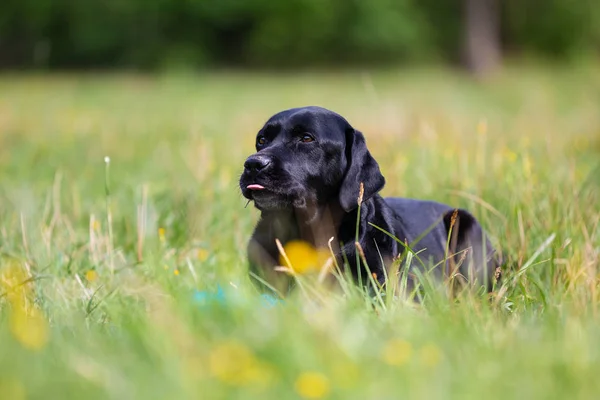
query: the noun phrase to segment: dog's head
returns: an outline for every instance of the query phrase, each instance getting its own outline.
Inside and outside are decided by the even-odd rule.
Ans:
[[[385,182],[378,165],[367,149],[363,135],[352,127],[342,116],[329,110],[314,106],[285,110],[270,118],[258,133],[256,139],[256,153],[247,158],[240,180],[240,187],[245,198],[254,201],[256,207],[261,210],[269,210],[305,207],[309,204],[318,205],[338,201],[343,210],[347,212],[357,207],[360,183],[364,185],[363,199],[366,200],[378,192],[384,186]]]

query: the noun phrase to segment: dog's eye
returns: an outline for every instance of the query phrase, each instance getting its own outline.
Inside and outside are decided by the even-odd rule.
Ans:
[[[264,136],[259,136],[257,139],[257,144],[260,145],[264,145],[266,142],[266,140]]]
[[[311,135],[307,134],[305,134],[301,137],[301,141],[305,143],[312,142],[314,141],[314,139]]]

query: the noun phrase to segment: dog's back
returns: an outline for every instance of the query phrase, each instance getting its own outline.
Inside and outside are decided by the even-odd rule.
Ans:
[[[418,259],[424,263],[427,269],[434,265],[444,264],[444,259],[449,258],[443,268],[435,268],[434,273],[438,276],[451,273],[459,273],[470,280],[474,278],[480,282],[488,282],[493,278],[499,263],[498,256],[485,234],[478,221],[467,211],[453,208],[448,205],[432,201],[393,197],[384,199],[397,215],[396,230],[399,240],[406,241],[411,249],[418,255]],[[415,261],[411,264],[418,267],[421,262]]]

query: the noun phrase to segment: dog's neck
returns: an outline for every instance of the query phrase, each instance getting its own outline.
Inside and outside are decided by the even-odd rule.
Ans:
[[[284,243],[291,240],[301,240],[309,243],[316,248],[326,248],[331,245],[337,248],[338,230],[343,220],[347,215],[342,209],[338,202],[333,202],[326,204],[308,204],[304,207],[264,211],[262,213],[262,218],[271,221],[272,234],[277,238]]]

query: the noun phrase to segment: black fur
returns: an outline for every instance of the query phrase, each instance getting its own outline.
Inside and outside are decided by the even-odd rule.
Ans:
[[[368,150],[363,134],[354,129],[341,115],[320,107],[305,107],[282,111],[269,119],[257,135],[256,153],[247,159],[239,184],[245,198],[251,200],[262,213],[248,246],[250,270],[284,294],[292,283],[287,275],[273,270],[278,264],[279,252],[275,242],[276,237],[282,244],[299,238],[318,248],[327,248],[329,239],[334,236],[333,244],[340,266],[346,261],[354,277],[367,282],[366,268],[357,266],[355,241],[360,185],[364,187],[360,215],[358,239],[370,270],[381,284],[385,281],[385,268],[404,251],[404,246],[371,224],[390,233],[403,242],[407,242],[418,255],[419,262],[413,261],[412,265],[428,269],[433,265],[440,264],[433,273],[440,278],[454,272],[460,273],[466,280],[485,285],[489,289],[498,265],[495,252],[476,219],[466,211],[435,202],[400,198],[382,198],[378,193],[386,183],[378,164]],[[416,239],[429,229],[428,233],[415,244]],[[447,244],[451,227],[450,249]],[[248,185],[260,185],[257,189]]]

